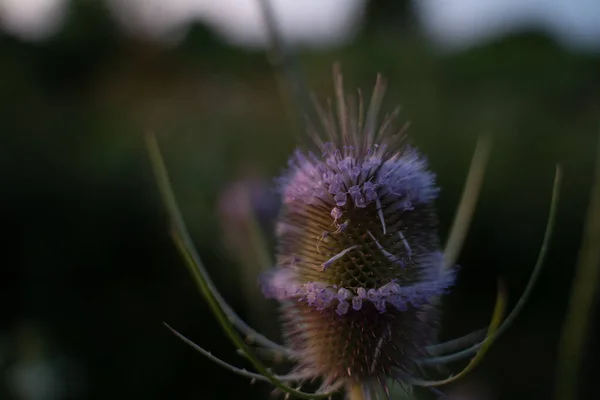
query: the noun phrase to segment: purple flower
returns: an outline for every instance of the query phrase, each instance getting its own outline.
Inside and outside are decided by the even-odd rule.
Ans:
[[[271,383],[287,394],[309,399],[328,398],[343,387],[350,399],[379,399],[377,391],[383,388],[390,397],[387,385],[390,380],[408,386],[435,387],[454,381],[473,368],[476,356],[460,374],[436,381],[427,378],[425,369],[483,353],[488,345],[506,328],[526,299],[541,268],[555,217],[560,170],[556,176],[547,228],[536,265],[526,290],[509,316],[500,324],[506,296],[500,286],[494,314],[487,333],[480,331],[443,343],[436,343],[439,297],[448,292],[455,282],[456,268],[449,268],[455,257],[451,233],[448,258],[441,252],[433,203],[438,193],[433,174],[418,150],[405,144],[404,130],[392,131],[393,114],[377,126],[376,115],[383,96],[383,86],[379,78],[366,116],[349,114],[348,100],[343,95],[341,75],[336,72],[337,116],[319,111],[325,131],[312,137],[307,149],[297,150],[289,161],[289,168],[277,182],[283,200],[275,231],[278,243],[276,266],[259,277],[264,296],[280,301],[286,345],[274,342],[247,325],[224,300],[212,283],[192,245],[178,209],[159,150],[153,137],[148,136],[148,145],[162,193],[174,227],[173,239],[195,276],[202,292],[227,335],[257,370],[252,372],[230,365],[170,328],[178,336],[205,356],[239,375]],[[234,329],[245,335],[245,339],[276,358],[284,358],[295,363],[293,370],[286,375],[274,375]],[[321,386],[312,394],[296,389],[292,386],[320,380]],[[225,202],[223,211],[236,211],[235,203]],[[351,109],[362,110],[362,100]],[[468,180],[466,192],[474,187]],[[477,151],[475,160],[484,153]]]
[[[262,285],[265,296],[281,301],[284,332],[288,347],[299,357],[297,369],[311,376],[323,378],[325,382],[347,381],[376,382],[402,373],[418,375],[417,359],[426,354],[425,347],[433,342],[436,332],[435,326],[438,316],[435,299],[447,292],[454,282],[454,273],[443,268],[433,203],[439,192],[424,155],[406,144],[402,134],[396,134],[388,120],[380,129],[374,126],[376,107],[372,107],[364,119],[343,111],[339,115],[340,127],[331,127],[319,137],[315,137],[310,150],[297,150],[289,161],[289,168],[278,181],[278,189],[284,199],[279,224],[288,228],[277,231],[278,260],[296,259],[294,264],[282,263],[262,277]],[[381,98],[382,87],[377,85],[373,98]]]

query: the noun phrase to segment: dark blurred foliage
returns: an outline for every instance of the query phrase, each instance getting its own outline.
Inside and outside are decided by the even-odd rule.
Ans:
[[[228,47],[201,26],[194,26],[181,44],[171,49],[121,33],[98,3],[74,1],[69,20],[58,35],[38,45],[0,35],[0,173],[3,239],[0,279],[0,398],[14,400],[15,367],[50,363],[66,385],[64,395],[39,399],[185,399],[268,398],[269,387],[231,375],[192,351],[161,326],[164,320],[224,359],[245,365],[220,331],[169,240],[166,223],[142,140],[144,132],[155,131],[163,148],[183,210],[199,250],[222,293],[243,317],[265,307],[264,300],[242,298],[243,286],[257,283],[241,280],[236,257],[223,250],[223,230],[236,229],[235,222],[223,228],[218,216],[217,198],[230,182],[244,177],[247,166],[267,180],[279,173],[295,144],[290,120],[264,53]],[[440,55],[419,32],[407,6],[390,1],[371,4],[364,28],[352,43],[334,51],[302,51],[301,62],[313,90],[322,98],[331,94],[331,65],[341,60],[348,88],[360,87],[368,94],[377,72],[382,72],[390,82],[386,105],[403,104],[402,118],[412,121],[411,138],[429,157],[443,189],[439,207],[443,235],[448,230],[478,133],[491,132],[496,140],[473,226],[460,260],[460,284],[447,301],[442,338],[451,338],[486,324],[493,306],[496,277],[505,277],[513,303],[526,284],[542,238],[556,162],[562,162],[565,175],[557,227],[545,272],[523,314],[467,380],[487,385],[494,399],[549,399],[552,393],[558,337],[576,259],[588,199],[600,106],[600,58],[568,53],[544,36],[534,32],[516,35],[456,55]],[[586,398],[591,398],[592,376],[598,365],[598,344],[590,338],[581,381]],[[275,318],[261,318],[260,329],[276,335]]]

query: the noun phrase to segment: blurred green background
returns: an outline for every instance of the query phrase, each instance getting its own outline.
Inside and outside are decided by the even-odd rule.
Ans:
[[[201,25],[194,26],[179,45],[171,47],[123,33],[96,1],[72,2],[69,18],[58,34],[42,42],[28,42],[0,33],[0,216],[3,235],[0,274],[0,400],[82,399],[267,399],[271,388],[227,373],[188,348],[161,325],[164,320],[204,347],[236,365],[246,365],[220,331],[172,245],[143,141],[144,132],[154,131],[163,150],[183,212],[199,250],[222,294],[243,317],[274,338],[278,335],[275,306],[255,295],[257,271],[244,271],[238,260],[247,249],[232,250],[232,234],[242,232],[242,223],[220,213],[232,183],[240,180],[271,184],[295,146],[294,128],[265,54],[259,50],[245,50],[225,44]],[[588,204],[600,115],[600,57],[567,52],[543,34],[532,32],[509,36],[460,53],[440,54],[420,32],[405,2],[370,2],[364,24],[355,40],[337,49],[303,50],[299,56],[308,83],[321,99],[332,95],[331,66],[340,60],[348,90],[359,87],[368,94],[379,71],[389,80],[385,109],[402,104],[401,120],[411,120],[410,139],[428,155],[443,192],[438,202],[443,238],[451,222],[478,134],[486,132],[494,134],[492,156],[473,224],[460,260],[460,283],[446,301],[442,338],[451,338],[486,325],[493,307],[497,277],[505,277],[513,305],[527,282],[543,236],[556,162],[564,166],[564,183],[556,230],[547,265],[528,306],[510,330],[495,344],[482,364],[470,376],[446,389],[447,393],[474,390],[470,399],[551,399],[558,341]],[[593,322],[580,380],[583,398],[594,398],[593,381],[598,362],[597,324]]]

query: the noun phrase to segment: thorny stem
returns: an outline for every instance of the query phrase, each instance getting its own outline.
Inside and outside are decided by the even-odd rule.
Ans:
[[[584,231],[583,243],[580,249],[579,260],[571,292],[571,297],[559,347],[559,360],[557,368],[557,381],[555,393],[555,398],[561,400],[578,398],[578,390],[577,377],[582,359],[590,318],[593,314],[593,308],[600,277],[600,215],[600,135],[599,137],[595,176]]]
[[[455,263],[461,250],[468,231],[478,197],[489,156],[492,140],[490,135],[486,134],[479,137],[471,163],[463,192],[450,232],[446,245],[444,253],[444,269],[452,267]]]

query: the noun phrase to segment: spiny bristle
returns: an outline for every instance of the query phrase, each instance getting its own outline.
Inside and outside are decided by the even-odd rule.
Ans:
[[[333,143],[340,148],[351,147],[363,154],[368,148],[384,139],[393,151],[402,146],[406,139],[405,132],[409,124],[405,123],[399,127],[394,127],[394,122],[399,113],[399,108],[394,109],[391,113],[386,115],[378,126],[378,115],[386,88],[386,83],[383,77],[378,74],[369,105],[365,114],[362,91],[358,88],[356,99],[353,95],[345,96],[343,84],[343,77],[339,65],[335,64],[333,76],[335,96],[335,108],[328,99],[326,111],[313,96],[313,104],[321,126],[317,127],[311,121],[307,121],[307,125],[310,131],[309,140],[306,144],[309,148],[318,150],[322,149],[325,143]]]

